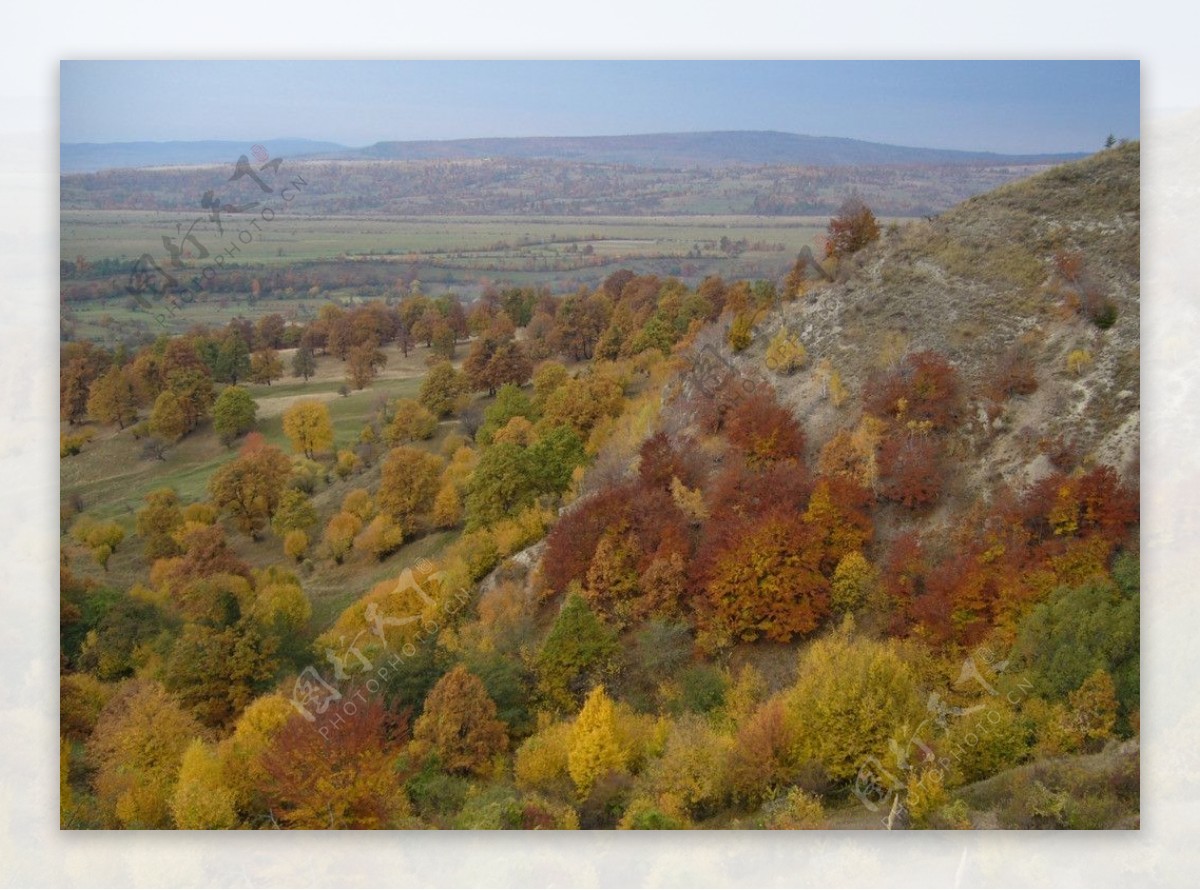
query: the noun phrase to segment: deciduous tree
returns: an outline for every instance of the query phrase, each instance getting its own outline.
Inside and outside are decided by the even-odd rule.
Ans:
[[[292,377],[302,377],[305,382],[316,373],[316,360],[312,348],[303,342],[295,351],[292,362]]]
[[[363,389],[371,383],[378,374],[379,370],[386,365],[386,355],[379,349],[374,340],[352,348],[348,351],[346,378],[352,389],[359,390]]]
[[[236,814],[234,810],[234,793],[223,782],[220,762],[215,751],[199,739],[193,739],[183,754],[177,785],[171,801],[171,810],[176,828],[184,830],[229,829],[236,825]]]
[[[438,488],[439,478],[445,462],[437,456],[418,449],[400,446],[391,450],[383,462],[381,480],[376,499],[379,508],[388,512],[404,530],[406,534],[414,528],[418,517],[430,510]]]
[[[282,422],[284,431],[291,442],[294,450],[302,453],[311,460],[317,451],[324,451],[333,445],[333,430],[327,406],[322,402],[308,398],[295,403],[284,412]]]
[[[231,514],[240,530],[256,539],[277,508],[291,470],[291,462],[281,450],[269,444],[258,434],[252,434],[248,438],[236,458],[222,466],[210,479],[208,489],[215,505]]]
[[[280,827],[300,829],[379,829],[412,827],[411,809],[403,788],[403,777],[396,774],[394,764],[402,744],[407,741],[407,729],[403,720],[389,713],[379,701],[368,697],[367,702],[346,713],[335,729],[322,734],[297,713],[273,735],[261,760],[267,776],[263,792],[263,807]]]
[[[188,430],[187,420],[179,400],[175,393],[169,390],[164,390],[156,399],[149,421],[151,431],[157,436],[168,442],[174,443],[181,439]]]
[[[619,648],[615,632],[598,618],[581,595],[574,593],[567,597],[557,618],[536,658],[539,691],[551,706],[565,710],[574,708],[579,698],[591,682],[599,682],[609,668]]]
[[[159,683],[137,679],[122,686],[105,707],[87,747],[88,758],[97,770],[94,785],[98,798],[123,828],[170,828],[170,810],[182,756],[191,741],[201,734],[201,727],[172,698]]]
[[[468,388],[466,377],[448,362],[440,362],[432,367],[423,379],[418,399],[421,405],[438,418],[448,417],[457,410]]]
[[[428,746],[437,756],[440,767],[447,772],[480,775],[488,774],[494,757],[508,749],[508,735],[506,725],[497,718],[497,708],[481,680],[462,665],[457,665],[440,679],[426,698],[422,715],[414,725],[414,740]]]
[[[256,696],[269,688],[280,666],[276,656],[279,639],[264,632],[253,621],[241,620],[237,624],[219,629],[199,624],[186,624],[164,667],[164,684],[201,720],[211,727],[227,727]]]
[[[159,558],[175,556],[182,551],[173,534],[183,525],[183,516],[178,496],[174,490],[169,488],[161,488],[148,493],[144,499],[145,506],[138,512],[136,520],[136,532],[143,542],[143,552],[147,560],[152,561]]]
[[[256,383],[270,385],[272,381],[282,376],[283,372],[283,365],[274,349],[269,347],[260,350],[252,356],[249,375],[250,380]]]
[[[820,540],[814,529],[794,514],[779,512],[766,516],[714,556],[706,590],[709,602],[718,620],[740,639],[753,640],[762,636],[785,643],[796,634],[807,634],[816,628],[828,611],[829,582],[820,572],[821,551]]]
[[[358,515],[343,510],[333,515],[327,524],[323,534],[323,541],[330,557],[336,563],[341,564],[350,551],[355,538],[364,526],[362,520]]]
[[[857,251],[879,238],[880,232],[878,222],[870,208],[857,197],[852,197],[843,202],[837,214],[830,220],[825,246],[825,256],[840,259]]]
[[[592,689],[572,728],[568,756],[568,769],[580,798],[586,797],[597,780],[609,773],[623,770],[628,755],[618,742],[614,704],[601,684]]]
[[[401,399],[394,403],[392,420],[388,427],[385,436],[390,445],[406,444],[413,442],[432,438],[436,431],[438,423],[437,418],[417,401],[410,399]]]
[[[106,373],[91,384],[87,401],[87,413],[95,420],[101,423],[117,423],[121,429],[137,418],[137,408],[135,392],[131,380],[124,370],[114,365]]]
[[[927,715],[914,663],[894,641],[882,642],[853,637],[851,625],[844,625],[840,630],[816,642],[801,655],[796,683],[783,695],[787,720],[795,742],[791,756],[794,763],[816,762],[837,782],[853,779],[869,756],[887,761],[889,742],[906,728],[912,733]]]
[[[214,429],[220,436],[223,442],[228,445],[238,436],[249,431],[254,427],[257,410],[257,404],[245,388],[238,386],[229,386],[223,391],[214,404],[212,416]]]

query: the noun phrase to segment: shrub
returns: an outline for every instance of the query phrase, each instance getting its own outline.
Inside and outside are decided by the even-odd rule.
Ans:
[[[836,215],[830,220],[825,246],[825,256],[837,259],[841,259],[859,250],[880,237],[878,221],[868,206],[857,197],[852,197],[844,201]]]
[[[93,435],[92,430],[84,430],[76,434],[64,434],[60,435],[60,458],[76,455],[80,453],[85,445],[92,439]]]
[[[1010,789],[1010,793],[998,813],[1000,825],[1004,828],[1033,829],[1059,829],[1067,827],[1067,811],[1070,800],[1067,792],[1062,790],[1052,790],[1038,778],[1026,783],[1020,783]]]
[[[798,788],[793,788],[783,797],[769,804],[764,807],[764,827],[773,830],[814,830],[827,828],[828,824],[819,798]]]
[[[905,804],[913,824],[917,827],[933,827],[939,812],[946,804],[948,800],[944,785],[944,775],[941,770],[934,768],[918,771],[914,770],[909,773],[905,798]]]
[[[941,464],[941,450],[938,443],[930,436],[915,435],[896,432],[886,438],[879,455],[880,494],[885,498],[911,508],[927,506],[936,502],[942,492],[944,471]]]
[[[279,504],[271,523],[276,534],[285,536],[290,531],[308,529],[317,522],[317,514],[310,500],[301,490],[292,488],[286,491],[281,495]]]
[[[294,559],[298,562],[302,561],[308,550],[309,542],[308,534],[301,530],[293,530],[285,533],[283,545],[285,554]]]
[[[795,741],[788,726],[782,701],[774,697],[754,711],[737,729],[726,769],[731,793],[735,799],[754,803],[769,797],[793,780],[796,771],[792,764],[791,753]]]
[[[106,568],[110,557],[124,538],[125,533],[122,527],[114,522],[99,522],[85,515],[75,522],[71,530],[71,536],[78,542],[89,549],[94,559],[102,568]]]
[[[957,371],[944,357],[932,350],[907,355],[895,369],[887,373],[874,373],[864,390],[864,409],[878,417],[925,423],[934,431],[950,429],[958,422],[962,408],[961,385]]]
[[[718,668],[708,664],[700,663],[688,666],[679,675],[681,690],[680,704],[685,711],[703,714],[711,712],[722,706],[728,685],[724,673]]]
[[[686,821],[666,813],[661,809],[653,799],[645,796],[635,796],[629,804],[619,824],[620,829],[635,830],[673,830],[682,829],[688,827]]]
[[[524,807],[517,794],[513,789],[500,785],[493,785],[469,794],[461,810],[454,820],[454,828],[462,830],[511,830],[523,828]]]
[[[880,642],[852,637],[853,624],[847,621],[839,630],[813,644],[801,655],[797,682],[783,695],[788,724],[796,741],[792,752],[793,762],[816,761],[836,781],[852,780],[868,756],[883,756],[900,726],[916,727],[927,716],[911,654],[903,652],[895,641]]]
[[[373,518],[354,540],[354,549],[372,556],[381,561],[401,547],[404,540],[403,530],[389,515],[381,514]]]
[[[671,802],[676,815],[686,815],[692,818],[704,818],[714,813],[727,796],[728,788],[725,771],[730,745],[728,738],[717,733],[708,721],[696,715],[684,715],[670,729],[663,754],[647,767],[646,782],[661,800]]]
[[[361,463],[360,458],[352,451],[343,449],[337,452],[337,458],[334,470],[339,479],[345,479],[352,475]]]
[[[752,465],[802,457],[805,443],[803,431],[793,414],[779,403],[766,387],[759,387],[751,394],[738,401],[727,414],[725,423],[726,433],[731,443],[745,453],[748,464]]]
[[[1093,357],[1090,351],[1085,349],[1077,349],[1070,352],[1067,356],[1066,365],[1068,371],[1076,376],[1081,376],[1093,363]]]
[[[756,312],[744,311],[737,314],[731,324],[727,337],[728,346],[735,352],[740,352],[749,347],[753,337],[753,329]]]
[[[768,345],[765,358],[766,367],[778,375],[789,375],[803,367],[807,360],[807,352],[804,346],[782,326],[779,331],[773,336]]]
[[[432,438],[437,429],[438,423],[437,417],[414,399],[399,399],[393,407],[393,416],[386,433],[386,439],[390,445],[407,444],[413,442]]]
[[[518,748],[514,762],[514,775],[521,788],[534,789],[553,795],[563,794],[569,787],[568,755],[572,729],[570,722],[547,723]]]
[[[988,700],[984,709],[959,720],[952,725],[945,741],[945,750],[950,758],[953,777],[958,784],[967,784],[996,774],[1023,761],[1029,752],[1028,726],[1002,694]]]

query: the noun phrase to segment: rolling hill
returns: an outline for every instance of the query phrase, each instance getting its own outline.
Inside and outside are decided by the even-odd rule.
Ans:
[[[553,160],[595,164],[620,164],[646,168],[753,166],[768,165],[837,167],[868,165],[989,165],[1021,165],[1059,163],[1082,156],[1078,154],[1014,155],[899,146],[852,139],[767,131],[716,131],[612,136],[491,138],[448,140],[385,141],[363,148],[350,148],[334,143],[295,139],[277,139],[262,142],[275,155],[335,160],[373,159],[382,160]],[[187,142],[63,143],[61,166],[62,173],[79,173],[121,168],[227,162],[247,150],[248,144],[229,141]]]

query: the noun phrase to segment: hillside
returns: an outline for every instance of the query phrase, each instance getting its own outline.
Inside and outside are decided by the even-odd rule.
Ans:
[[[1048,473],[1047,445],[1056,441],[1071,446],[1085,461],[1108,464],[1135,477],[1139,426],[1139,147],[1134,144],[1055,169],[971,199],[932,220],[885,231],[880,240],[846,262],[834,284],[813,289],[807,299],[786,305],[759,320],[752,345],[736,355],[723,341],[729,324],[703,332],[696,345],[715,347],[734,368],[769,379],[780,399],[805,421],[812,450],[820,447],[838,427],[855,423],[855,408],[834,408],[815,374],[780,376],[763,372],[767,343],[782,327],[800,339],[814,366],[828,359],[852,394],[863,394],[871,373],[895,363],[903,354],[933,349],[956,367],[970,394],[957,440],[972,458],[956,487],[964,498],[1000,479],[1023,486]],[[1032,373],[1035,392],[1000,399],[994,389],[1017,366]],[[1115,307],[1116,321],[1105,330],[1090,321],[1083,303],[1108,300]],[[1077,370],[1068,367],[1070,355],[1079,349],[1091,355]],[[689,403],[686,378],[682,404]]]
[[[831,828],[893,817],[892,827],[1125,827],[1137,824],[1140,715],[1139,412],[1139,146],[1132,143],[1003,187],[920,222],[880,225],[868,207],[849,201],[829,223],[829,256],[803,251],[783,280],[684,280],[624,269],[566,295],[534,287],[490,287],[473,303],[413,286],[329,303],[302,317],[282,294],[267,315],[195,324],[180,334],[109,348],[84,340],[63,343],[61,361],[63,825],[103,828]]]

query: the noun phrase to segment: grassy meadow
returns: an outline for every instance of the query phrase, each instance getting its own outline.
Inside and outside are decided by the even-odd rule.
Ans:
[[[97,519],[118,521],[127,536],[102,573],[86,552],[64,536],[63,547],[77,573],[103,577],[101,582],[125,588],[144,576],[146,568],[135,532],[135,518],[147,493],[166,486],[175,489],[184,503],[205,500],[208,480],[219,467],[233,457],[241,440],[226,448],[206,418],[198,428],[166,451],[164,461],[142,456],[142,442],[135,439],[130,428],[91,424],[94,437],[80,453],[60,461],[61,499],[64,504],[78,506]],[[369,387],[342,397],[338,391],[343,383],[344,363],[329,355],[318,358],[317,374],[306,382],[289,376],[268,385],[243,384],[258,404],[256,431],[286,451],[292,450],[282,428],[282,413],[299,399],[317,399],[327,403],[334,429],[334,449],[351,448],[384,399],[416,398],[426,366],[427,349],[418,346],[406,359],[396,346],[384,348],[389,363]],[[317,633],[330,625],[340,612],[373,584],[417,560],[437,554],[459,532],[435,532],[410,541],[383,562],[351,559],[340,565],[322,559],[303,569],[305,588],[313,603],[312,627]],[[331,475],[331,484],[319,487],[312,500],[322,521],[313,530],[316,536],[350,490],[363,487],[373,490],[379,485],[379,463],[345,481]],[[243,535],[231,535],[230,541],[241,558],[258,568],[287,561],[279,537],[269,532],[256,542]],[[459,429],[457,420],[442,423],[433,439],[413,445],[439,453],[447,436]],[[280,350],[280,357],[289,367],[293,350]]]

